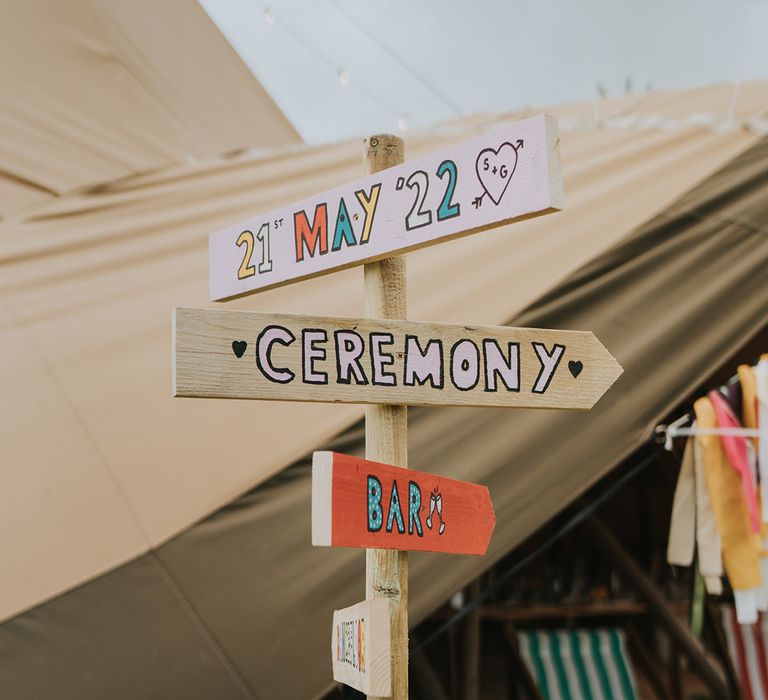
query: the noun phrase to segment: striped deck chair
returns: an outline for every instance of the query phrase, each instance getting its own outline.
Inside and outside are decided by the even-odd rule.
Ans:
[[[634,700],[638,698],[630,662],[627,653],[623,633],[615,628],[600,629],[518,632],[518,638],[520,654],[543,697],[549,700]]]
[[[740,682],[745,700],[768,700],[768,615],[760,613],[758,623],[751,625],[740,625],[737,621],[735,609],[731,604],[722,604],[721,609],[722,621],[733,666]]]

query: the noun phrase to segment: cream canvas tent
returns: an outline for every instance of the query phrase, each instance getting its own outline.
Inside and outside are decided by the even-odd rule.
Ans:
[[[170,399],[170,311],[175,305],[207,306],[207,233],[227,224],[354,178],[361,172],[359,142],[297,148],[297,136],[195,4],[167,3],[148,25],[138,3],[74,3],[64,17],[51,2],[3,8],[5,37],[31,75],[22,81],[6,67],[0,76],[7,126],[0,136],[0,462],[4,484],[0,494],[0,697],[297,698],[318,696],[330,682],[325,646],[330,611],[362,597],[361,553],[313,550],[309,543],[309,490],[306,454],[323,445],[360,450],[359,407]],[[411,415],[411,463],[490,485],[499,523],[488,558],[412,557],[412,614],[416,621],[550,517],[636,446],[654,422],[720,358],[749,339],[767,320],[766,145],[760,140],[768,101],[768,82],[667,94],[649,94],[549,110],[561,118],[566,211],[409,255],[409,316],[421,320],[532,325],[593,330],[626,368],[626,374],[593,413],[586,414],[414,409]],[[230,308],[341,315],[361,313],[359,268],[230,303]],[[407,138],[407,157],[434,150],[526,113],[472,117]],[[50,74],[22,53],[41,13],[50,18]]]

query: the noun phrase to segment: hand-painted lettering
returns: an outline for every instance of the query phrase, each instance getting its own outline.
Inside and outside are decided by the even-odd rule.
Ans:
[[[414,534],[414,528],[419,537],[423,537],[422,525],[420,519],[420,512],[422,500],[422,496],[420,488],[417,483],[413,481],[409,481],[409,505],[408,528],[409,535]]]
[[[462,391],[469,391],[477,386],[479,379],[479,351],[476,345],[470,340],[464,339],[455,343],[451,349],[450,368],[451,379],[456,388]]]
[[[369,239],[374,221],[379,195],[381,188],[381,183],[372,185],[371,190],[367,196],[364,190],[359,190],[355,192],[355,196],[363,209],[365,214],[363,229],[360,238],[360,245],[367,243]]]
[[[550,353],[543,343],[533,342],[532,345],[541,365],[540,370],[532,390],[535,393],[543,394],[547,389],[562,358],[565,351],[565,346],[560,344],[555,343]]]
[[[339,203],[339,207],[336,222],[334,236],[331,248],[334,252],[338,250],[342,247],[342,241],[348,246],[353,246],[357,244],[352,225],[343,196]]]
[[[501,349],[496,341],[492,339],[483,339],[483,350],[486,370],[485,391],[497,391],[496,377],[499,376],[508,390],[516,392],[520,390],[520,370],[519,343],[509,342],[507,358],[505,358]]]
[[[397,485],[397,481],[393,481],[392,486],[389,507],[386,530],[388,532],[392,532],[393,520],[396,520],[398,532],[402,535],[405,531],[405,528]]]
[[[372,368],[372,381],[374,385],[383,386],[396,386],[396,376],[394,373],[385,371],[384,367],[389,366],[394,364],[394,358],[392,354],[383,352],[381,346],[384,344],[394,344],[394,336],[390,333],[374,333],[370,333],[370,349]]]
[[[620,366],[589,332],[456,325],[439,323],[422,324],[386,319],[327,318],[256,313],[177,310],[175,395],[402,405],[450,405],[588,409],[621,373]],[[407,519],[405,486],[398,484],[404,515]],[[207,376],[196,368],[211,365]]]
[[[413,335],[406,335],[405,340],[404,365],[404,382],[406,386],[424,385],[429,380],[433,388],[442,389],[444,380],[443,373],[443,352],[442,341],[435,339],[430,339],[427,343],[424,352],[420,346],[418,337]]]
[[[384,529],[385,533],[393,533],[395,525],[399,534],[405,534],[406,530],[402,504],[397,480],[392,480],[389,492],[388,504],[383,502],[383,494],[381,480],[372,474],[367,476],[368,532],[379,532],[382,528],[384,506],[386,505],[387,514],[386,525]],[[421,520],[422,494],[420,487],[417,482],[410,480],[407,486],[407,517],[408,521],[407,530],[409,535],[423,536],[423,529]]]
[[[315,366],[315,360],[325,361],[326,357],[326,350],[320,347],[316,347],[316,343],[327,343],[327,332],[322,329],[302,329],[302,382],[309,384],[319,384],[323,385],[328,383],[328,376],[326,372],[316,371]]]
[[[296,262],[304,261],[304,249],[306,249],[310,257],[314,257],[319,247],[319,254],[324,256],[328,251],[327,228],[327,203],[321,203],[316,206],[312,226],[310,227],[305,210],[294,213],[294,226]]]
[[[256,345],[256,361],[259,368],[266,378],[277,383],[290,383],[294,378],[294,373],[286,368],[280,369],[273,366],[271,358],[271,350],[273,343],[277,342],[289,347],[296,339],[292,332],[287,329],[277,325],[272,325],[265,328],[258,337]]]
[[[365,619],[359,619],[339,621],[336,625],[336,661],[340,662],[353,668],[361,673],[365,673],[366,669],[365,642]]]
[[[359,334],[351,330],[338,330],[334,332],[337,362],[337,382],[341,384],[351,384],[353,376],[355,383],[367,386],[368,382],[360,360],[365,350],[365,342]]]
[[[372,532],[377,532],[381,529],[383,521],[382,496],[382,488],[380,480],[373,475],[369,475],[367,479],[368,526],[368,530]]]

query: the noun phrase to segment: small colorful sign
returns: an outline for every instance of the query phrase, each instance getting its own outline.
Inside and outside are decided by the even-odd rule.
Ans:
[[[174,396],[264,399],[325,402],[589,409],[622,373],[622,369],[591,332],[419,323],[395,320],[327,318],[234,311],[176,308],[174,315]]]
[[[456,554],[482,555],[486,552],[495,523],[495,515],[487,487],[409,469],[405,469],[332,452],[315,452],[313,456],[312,487],[312,543],[316,546],[335,546],[441,552]]]
[[[389,601],[384,599],[372,599],[344,609],[334,611],[331,641],[333,679],[354,688],[369,696],[389,697],[391,693],[390,625]]]
[[[392,256],[507,223],[560,210],[563,205],[557,122],[553,116],[540,115],[361,179],[354,182],[217,231],[209,237],[209,268],[210,300],[220,301]]]

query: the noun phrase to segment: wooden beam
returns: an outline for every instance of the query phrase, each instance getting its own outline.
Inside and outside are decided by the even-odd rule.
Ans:
[[[450,689],[451,700],[458,700],[460,691],[460,682],[459,663],[460,653],[459,634],[456,625],[451,625],[448,630],[448,642]]]
[[[700,643],[671,611],[657,587],[626,552],[621,544],[596,516],[592,516],[585,523],[585,529],[603,552],[616,566],[627,583],[633,587],[638,595],[645,600],[659,623],[688,657],[701,678],[711,690],[715,698],[725,700],[729,698],[728,688],[717,670],[709,661]]]
[[[479,606],[469,612],[464,622],[464,653],[463,700],[480,700],[480,677],[481,621]],[[481,589],[479,578],[470,585],[468,597],[469,602],[473,601],[480,595]]]
[[[717,607],[710,597],[705,595],[705,599],[706,617],[709,621],[716,650],[725,671],[728,684],[731,695],[734,699],[740,698],[743,693],[739,676],[734,666],[727,643],[719,611]]]
[[[670,646],[669,651],[670,657],[668,663],[669,686],[671,694],[674,700],[683,700],[683,693],[680,669],[680,659],[679,646],[676,640],[670,634]]]
[[[416,680],[422,692],[424,697],[430,700],[449,700],[449,699],[439,675],[435,671],[424,650],[418,650],[413,653],[410,660],[413,676]]]
[[[631,650],[640,668],[649,682],[658,700],[672,700],[672,696],[659,672],[656,664],[651,653],[648,649],[634,624],[631,622],[625,626]]]
[[[391,667],[392,700],[408,700],[408,564],[407,551],[367,549],[366,554],[366,599],[386,598],[390,603]],[[365,407],[366,459],[406,468],[408,464],[407,433],[407,406],[373,404]],[[406,319],[406,288],[405,257],[399,256],[364,265],[364,306],[366,316],[371,318]],[[404,142],[399,137],[388,135],[376,135],[364,140],[364,166],[367,174],[376,173],[404,162]]]
[[[617,600],[594,603],[578,603],[557,605],[553,604],[524,606],[518,605],[487,605],[479,606],[482,620],[490,620],[516,622],[540,619],[591,619],[607,617],[643,616],[648,614],[649,608],[647,604],[641,601],[627,600]],[[670,609],[677,614],[687,615],[690,607],[687,602],[675,602],[669,604]],[[452,618],[455,613],[445,609],[441,609],[432,614],[431,618],[443,620]]]
[[[597,618],[646,614],[648,609],[644,603],[636,601],[617,601],[605,603],[596,603],[553,605],[510,606],[496,605],[479,607],[482,619],[516,622],[528,620],[547,619]]]
[[[513,625],[508,622],[503,625],[504,636],[512,663],[510,666],[517,674],[516,678],[513,674],[508,674],[509,683],[519,680],[526,697],[530,700],[544,700],[543,696],[520,654],[517,635]]]

